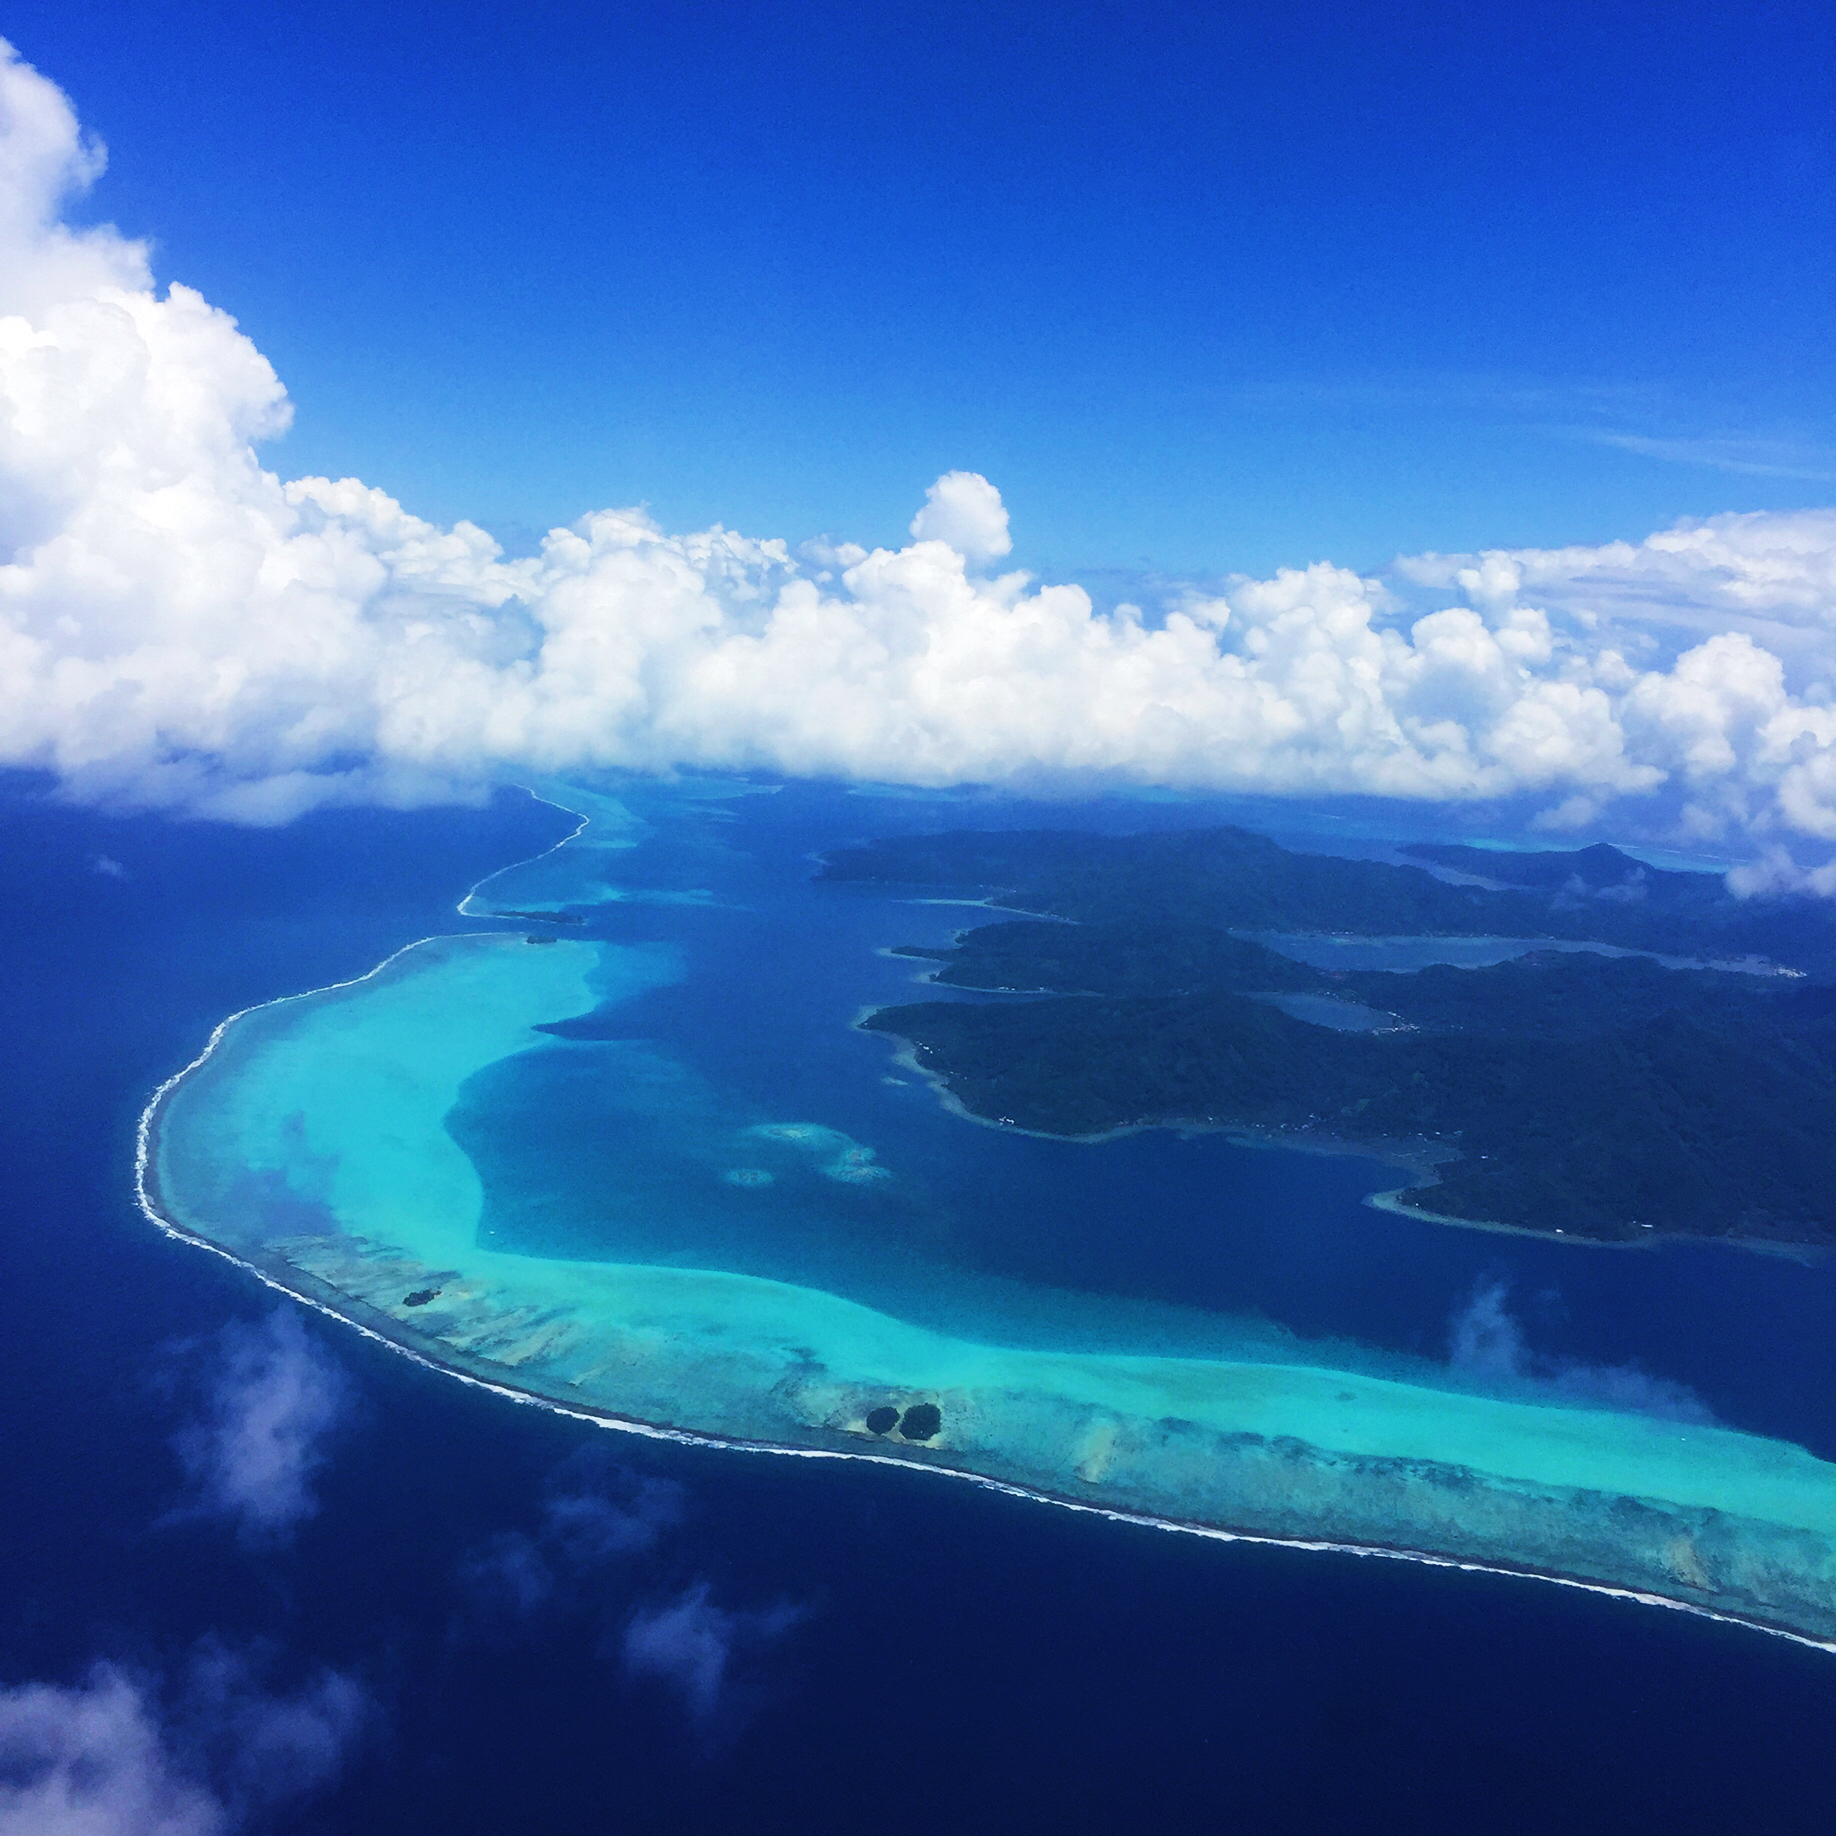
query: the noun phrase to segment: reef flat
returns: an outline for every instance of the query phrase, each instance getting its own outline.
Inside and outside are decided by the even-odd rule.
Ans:
[[[673,1261],[536,1253],[501,1241],[478,1169],[449,1126],[463,1095],[506,1068],[581,1065],[614,1080],[647,1063],[624,1041],[569,1036],[590,1015],[609,1033],[685,987],[686,957],[666,944],[574,935],[532,951],[514,934],[427,939],[359,981],[254,1009],[223,1026],[206,1056],[163,1091],[144,1122],[143,1191],[156,1216],[331,1310],[451,1370],[603,1419],[784,1450],[901,1459],[1100,1510],[1225,1533],[1374,1549],[1583,1581],[1836,1645],[1836,1468],[1791,1443],[1708,1424],[1406,1382],[1331,1364],[1010,1344],[980,1336],[968,1311],[947,1331],[803,1282]],[[708,1137],[679,1175],[686,1203],[733,1208],[744,1229],[767,1230],[791,1180],[853,1207],[888,1204],[904,1176],[846,1128],[800,1115],[751,1121],[711,1109],[691,1126]],[[541,868],[558,904],[591,895],[566,881],[566,847]],[[630,1205],[614,1162],[599,1202]]]

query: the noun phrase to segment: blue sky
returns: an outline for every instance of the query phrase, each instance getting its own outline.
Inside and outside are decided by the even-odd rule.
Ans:
[[[1052,572],[1266,570],[1322,557],[1368,568],[1397,552],[1634,538],[1683,515],[1828,503],[1836,493],[1831,421],[1836,88],[1828,17],[1800,5],[1050,6],[444,7],[16,4],[4,27],[22,55],[67,90],[112,163],[82,211],[156,240],[158,269],[236,314],[290,387],[298,420],[267,461],[287,473],[360,474],[437,521],[467,515],[512,538],[606,504],[648,502],[664,526],[897,541],[927,481],[954,466],[994,478],[1013,513],[1016,561]]]

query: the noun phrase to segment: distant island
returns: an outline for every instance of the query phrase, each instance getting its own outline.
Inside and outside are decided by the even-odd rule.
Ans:
[[[1418,1171],[1393,1201],[1448,1219],[1619,1243],[1665,1234],[1836,1247],[1836,910],[1816,899],[1736,900],[1717,875],[1656,870],[1610,847],[1525,854],[1433,845],[1408,850],[1423,866],[1298,853],[1236,828],[1123,837],[1044,831],[899,837],[833,854],[820,877],[980,892],[1028,917],[969,930],[951,949],[902,951],[937,963],[940,984],[1033,994],[1015,1002],[928,1001],[878,1010],[863,1025],[908,1040],[916,1062],[976,1117],[1042,1132],[1079,1137],[1150,1124],[1204,1125],[1384,1152]],[[1272,950],[1253,934],[1545,938],[1554,946],[1484,968],[1324,971]],[[1651,954],[1611,956],[1572,948],[1583,941]]]

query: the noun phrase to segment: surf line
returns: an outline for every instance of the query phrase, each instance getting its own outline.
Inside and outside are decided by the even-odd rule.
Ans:
[[[414,950],[437,940],[465,938],[504,938],[508,932],[434,932],[406,943],[359,975],[256,1002],[231,1013],[215,1025],[198,1056],[160,1083],[139,1116],[136,1129],[136,1191],[141,1210],[165,1232],[208,1247],[218,1247],[179,1226],[173,1225],[148,1204],[146,1183],[152,1118],[167,1096],[211,1057],[231,1027],[243,1019],[268,1008],[362,985]],[[501,875],[565,848],[591,825],[593,818],[555,803],[519,785],[535,801],[579,818],[576,829],[553,847],[485,875],[464,894],[454,909],[459,916],[471,918],[493,914],[465,910],[479,888]]]
[[[482,888],[499,877],[559,852],[580,837],[593,823],[593,816],[558,803],[526,785],[517,784],[514,788],[521,790],[535,802],[559,810],[562,814],[578,818],[576,827],[564,838],[533,856],[518,860],[485,875],[472,884],[454,908],[461,917],[498,916],[487,912],[472,912],[467,909]]]
[[[167,1217],[156,1203],[151,1180],[151,1140],[157,1110],[173,1088],[206,1060],[238,1013],[220,1022],[204,1052],[183,1070],[165,1080],[140,1114],[136,1132],[135,1194],[140,1212],[166,1237],[218,1255],[275,1292],[309,1308],[423,1368],[519,1405],[543,1410],[602,1429],[682,1445],[780,1457],[861,1462],[959,1480],[1005,1496],[1094,1516],[1119,1524],[1234,1543],[1354,1557],[1395,1560],[1435,1568],[1532,1580],[1647,1606],[1659,1607],[1777,1637],[1810,1649],[1836,1654],[1836,1639],[1825,1639],[1661,1594],[1518,1566],[1486,1563],[1398,1547],[1314,1538],[1291,1538],[1164,1518],[1068,1498],[966,1470],[874,1452],[798,1447],[687,1430],[564,1402],[459,1368],[371,1326]],[[330,987],[351,986],[369,976]]]
[[[524,1406],[537,1408],[607,1430],[683,1445],[794,1458],[849,1460],[954,1478],[1005,1496],[1094,1516],[1116,1523],[1232,1543],[1408,1562],[1430,1567],[1535,1580],[1619,1600],[1668,1609],[1778,1637],[1811,1649],[1836,1654],[1836,1639],[1827,1640],[1669,1596],[1517,1566],[1484,1563],[1393,1546],[1278,1536],[1158,1517],[1060,1496],[965,1470],[866,1451],[794,1447],[676,1428],[567,1403],[463,1370],[375,1328],[166,1216],[155,1200],[152,1164],[153,1129],[159,1110],[179,1085],[207,1062],[235,1023],[266,1008],[364,984],[415,949],[446,936],[502,937],[502,932],[433,933],[400,947],[363,974],[250,1005],[219,1020],[197,1057],[161,1082],[139,1114],[135,1136],[135,1199],[140,1212],[163,1236],[218,1255],[276,1293],[305,1306],[426,1369]],[[519,785],[534,800],[580,818],[577,828],[547,850],[482,877],[460,900],[455,910],[462,917],[490,916],[465,910],[475,893],[491,879],[565,848],[591,826],[593,819]]]

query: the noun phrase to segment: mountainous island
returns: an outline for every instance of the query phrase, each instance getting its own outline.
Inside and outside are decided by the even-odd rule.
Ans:
[[[1023,916],[966,931],[951,948],[901,951],[936,963],[938,984],[1030,995],[1005,1002],[925,1001],[878,1010],[862,1024],[908,1041],[917,1063],[972,1113],[991,1121],[1072,1137],[1152,1124],[1204,1125],[1389,1153],[1418,1172],[1394,1201],[1449,1219],[1620,1243],[1666,1234],[1836,1247],[1836,910],[1813,898],[1738,900],[1717,875],[1658,870],[1610,847],[1522,854],[1434,844],[1407,851],[1420,865],[1299,853],[1237,828],[1120,837],[1049,831],[903,836],[833,853],[819,877],[981,894]],[[1258,940],[1294,934],[1547,939],[1550,946],[1480,969],[1320,970]],[[1606,955],[1578,943],[1648,954]]]

